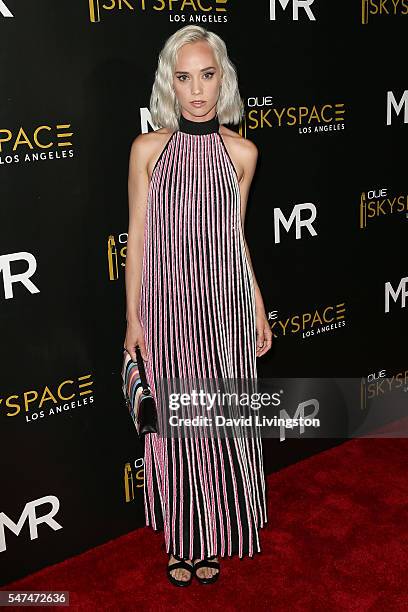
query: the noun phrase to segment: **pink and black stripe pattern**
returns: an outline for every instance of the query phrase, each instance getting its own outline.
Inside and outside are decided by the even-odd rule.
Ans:
[[[256,378],[256,337],[254,289],[251,271],[245,249],[240,208],[240,192],[236,172],[216,123],[207,122],[210,127],[205,133],[173,132],[162,151],[153,171],[149,188],[145,227],[140,312],[149,359],[146,365],[146,373],[160,412],[159,386],[161,378]],[[261,437],[249,439],[213,438],[164,438],[157,434],[148,434],[145,439],[145,485],[144,496],[146,524],[164,531],[166,550],[186,558],[200,558],[211,555],[251,555],[261,550],[258,531],[267,521]]]

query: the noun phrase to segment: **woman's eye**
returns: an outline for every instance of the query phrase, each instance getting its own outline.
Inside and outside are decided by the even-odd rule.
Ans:
[[[178,80],[183,82],[189,77],[186,75],[181,75],[177,76]],[[207,80],[213,76],[215,74],[212,72],[206,72],[208,73],[204,73],[204,76],[206,77],[206,81]]]

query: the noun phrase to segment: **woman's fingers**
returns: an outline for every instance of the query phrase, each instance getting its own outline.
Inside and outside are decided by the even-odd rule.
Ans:
[[[142,338],[139,342],[139,346],[142,357],[142,358],[144,361],[148,361],[148,357],[146,348],[145,343],[143,339]]]
[[[136,354],[135,345],[131,344],[126,344],[124,348],[127,350],[131,357],[134,362],[136,361]]]
[[[126,337],[124,347],[128,352],[135,363],[137,361],[136,354],[136,347],[139,347],[142,358],[144,361],[148,361],[148,356],[145,344],[143,328],[139,320],[137,320],[130,323],[128,323]]]
[[[264,343],[264,328],[263,319],[260,318],[257,322],[257,330],[256,328],[257,335],[256,342],[257,356],[260,356],[262,349],[263,351]]]
[[[266,319],[264,319],[259,325],[257,329],[257,358],[263,355],[270,349],[272,345],[272,331]]]
[[[143,360],[147,362],[148,358],[144,340],[136,340],[133,342],[131,342],[126,346],[125,347],[128,351],[133,361],[136,362],[136,348],[138,345]]]

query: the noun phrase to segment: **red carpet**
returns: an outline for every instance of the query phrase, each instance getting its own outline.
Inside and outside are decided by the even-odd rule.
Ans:
[[[216,585],[201,585],[194,583],[188,588],[177,588],[168,583],[165,573],[167,557],[161,548],[163,535],[144,528],[1,588],[18,589],[69,590],[72,610],[152,610],[169,611],[188,606],[188,610],[221,610],[328,611],[408,611],[408,540],[406,525],[408,518],[407,439],[356,439],[302,461],[268,477],[269,519],[268,527],[261,531],[262,552],[251,559],[221,558],[221,575]]]

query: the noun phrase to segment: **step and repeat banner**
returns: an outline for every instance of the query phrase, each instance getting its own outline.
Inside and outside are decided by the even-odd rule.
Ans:
[[[156,129],[150,118],[149,101],[158,55],[167,37],[186,24],[199,24],[223,37],[236,68],[246,112],[241,126],[229,126],[256,143],[260,155],[247,208],[246,237],[274,337],[273,349],[257,362],[259,377],[357,377],[368,386],[383,378],[406,379],[406,337],[408,190],[406,147],[408,128],[408,80],[404,64],[408,11],[407,1],[262,0],[254,3],[233,0],[78,0],[73,2],[0,0],[0,196],[1,200],[0,309],[2,352],[0,396],[0,579],[2,584],[143,526],[143,451],[121,396],[120,370],[126,326],[124,276],[128,222],[127,179],[130,147],[137,134]],[[299,434],[296,439],[263,439],[266,472],[270,472],[341,442],[341,438],[311,439]]]

